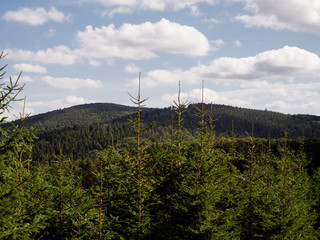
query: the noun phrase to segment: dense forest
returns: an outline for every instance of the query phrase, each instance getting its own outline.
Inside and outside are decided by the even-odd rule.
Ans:
[[[318,117],[301,115],[293,116],[259,110],[257,115],[252,112],[238,108],[228,114],[218,114],[218,109],[234,109],[226,106],[200,104],[190,105],[180,102],[180,98],[169,108],[160,110],[141,108],[146,99],[140,99],[140,89],[137,97],[131,97],[136,108],[130,108],[112,105],[113,114],[107,119],[91,113],[87,115],[78,114],[79,125],[73,125],[66,119],[60,122],[58,117],[50,127],[43,125],[37,129],[27,124],[33,119],[22,115],[20,122],[8,124],[3,116],[23,88],[19,86],[18,80],[1,85],[0,128],[0,239],[320,239],[320,171],[317,163],[306,154],[314,151],[313,156],[318,154]],[[42,114],[40,122],[44,122],[46,116]],[[96,122],[88,121],[91,116]],[[99,108],[101,105],[90,105]]]
[[[92,150],[108,148],[108,146],[117,144],[130,145],[134,132],[128,120],[135,116],[135,108],[116,104],[104,103],[95,103],[76,106],[43,114],[32,116],[24,123],[26,127],[34,127],[37,137],[33,151],[33,159],[37,161],[43,158],[44,155],[50,158],[59,153],[62,148],[64,154],[69,157],[73,156],[76,159],[88,157]],[[286,136],[292,139],[296,139],[300,137],[305,137],[308,139],[306,143],[308,149],[315,148],[317,151],[316,139],[320,137],[320,117],[309,115],[292,115],[273,112],[240,108],[215,104],[203,104],[208,113],[204,119],[209,130],[210,119],[211,115],[214,122],[214,133],[217,138],[234,136],[240,139],[250,136],[252,125],[254,125],[254,137],[265,139],[278,139]],[[163,108],[164,109],[150,108],[142,108],[142,117],[146,125],[154,124],[153,128],[144,133],[144,137],[150,143],[163,142],[168,141],[171,129],[174,120],[174,111],[173,107]],[[198,119],[196,115],[196,109],[200,107],[200,104],[188,104],[184,110],[183,117],[184,117],[183,130],[184,140],[192,140],[198,133]],[[308,152],[308,156],[314,156],[313,152]],[[20,125],[19,120],[15,124]]]
[[[296,138],[302,136],[309,137],[320,137],[320,116],[296,114],[295,115],[285,114],[264,110],[256,110],[229,106],[216,104],[205,104],[205,108],[210,112],[212,108],[212,114],[215,119],[215,132],[217,136],[231,136],[231,130],[232,122],[234,122],[234,132],[235,136],[243,137],[248,135],[251,131],[252,122],[255,126],[255,136],[263,138],[279,138],[284,136],[285,131],[290,138]],[[76,127],[83,127],[117,123],[128,123],[128,119],[130,119],[130,115],[134,114],[135,107],[132,107],[109,103],[92,103],[71,107],[29,117],[28,121],[24,124],[28,127],[32,126],[37,129],[37,133],[46,133],[57,130],[67,130]],[[146,123],[156,122],[158,126],[166,127],[172,125],[171,118],[172,120],[173,106],[166,108],[143,108],[143,118]],[[201,104],[190,104],[186,106],[184,113],[184,128],[194,133],[197,129],[197,118],[194,113]],[[19,124],[19,120],[13,123]]]

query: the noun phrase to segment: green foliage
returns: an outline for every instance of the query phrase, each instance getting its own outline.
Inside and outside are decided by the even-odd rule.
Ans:
[[[57,130],[52,136],[58,139],[52,147],[44,141],[49,142],[50,134],[38,140],[38,150],[34,145],[35,136],[32,128],[27,128],[27,118],[23,115],[19,125],[13,124],[10,128],[6,127],[4,115],[21,90],[17,82],[10,81],[8,86],[1,85],[0,122],[0,239],[7,239],[202,239],[319,239],[320,172],[315,159],[310,159],[306,152],[312,152],[316,157],[320,139],[309,139],[301,138],[293,140],[285,138],[274,140],[250,137],[239,138],[232,126],[231,138],[217,137],[213,130],[213,121],[220,117],[212,111],[209,120],[205,104],[195,107],[196,114],[178,100],[174,108],[163,111],[160,119],[171,119],[172,127],[161,123],[155,128],[144,127],[154,120],[159,112],[144,111],[142,122],[140,92],[134,100],[138,105],[130,123],[116,122],[93,126],[74,127],[69,131]],[[38,151],[37,161],[32,161],[32,154]],[[185,126],[200,123],[192,129]],[[299,116],[305,120],[312,121],[306,116]],[[192,113],[194,117],[187,116]]]
[[[41,190],[38,184],[39,180],[36,174],[30,171],[29,167],[29,163],[31,159],[32,142],[34,137],[32,129],[27,129],[24,127],[25,117],[22,115],[22,123],[21,127],[15,126],[10,130],[2,126],[6,119],[6,113],[10,110],[10,105],[13,101],[17,101],[18,94],[22,91],[23,87],[19,87],[18,83],[21,73],[14,82],[10,76],[8,85],[4,83],[0,84],[0,162],[0,239],[32,239],[34,234],[40,229],[44,227],[42,222],[45,217],[41,213],[41,205],[38,199],[34,198]],[[2,80],[5,74],[4,70],[6,66],[0,69],[0,79]],[[1,52],[0,59],[6,56]]]
[[[319,127],[320,117],[311,115],[293,115],[285,114],[269,111],[255,110],[216,104],[212,104],[213,107],[213,114],[216,120],[214,123],[217,136],[232,136],[231,129],[232,121],[234,121],[234,137],[246,137],[251,131],[252,121],[255,125],[255,137],[266,138],[279,138],[283,137],[286,131],[289,138],[296,138],[302,136],[309,138],[316,137],[320,137],[320,129]],[[26,126],[34,126],[41,133],[49,133],[52,131],[65,129],[71,131],[74,127],[79,128],[90,126],[118,123],[127,123],[130,114],[135,112],[137,108],[108,103],[94,103],[92,104],[87,104],[54,111],[29,117]],[[143,108],[144,112],[143,120],[147,124],[157,121],[157,125],[165,127],[171,125],[172,113],[172,107],[162,109],[154,108]],[[195,106],[201,109],[201,103],[187,105],[183,114],[184,122],[184,129],[191,133],[195,132],[198,125],[199,119],[195,114]],[[205,109],[211,109],[211,104],[204,104]]]
[[[111,145],[124,144],[130,145],[130,138],[135,136],[134,130],[128,120],[131,119],[127,111],[131,111],[132,118],[136,118],[134,107],[128,110],[123,106],[109,111],[109,104],[101,104],[84,105],[68,109],[59,110],[70,117],[66,118],[59,113],[53,112],[41,115],[42,119],[38,119],[39,115],[32,117],[26,122],[26,126],[36,126],[38,139],[35,140],[33,155],[34,161],[39,161],[45,156],[52,159],[55,155],[59,153],[59,145],[61,146],[64,154],[69,157],[73,156],[76,159],[83,159],[89,157],[91,150],[104,149]],[[207,133],[212,132],[211,128],[214,124],[214,133],[217,138],[227,138],[232,136],[236,137],[235,142],[235,146],[242,141],[242,137],[247,137],[251,131],[252,121],[255,125],[255,137],[262,138],[282,138],[287,131],[289,138],[294,139],[303,136],[307,137],[306,144],[306,152],[312,154],[316,165],[317,159],[320,155],[315,145],[318,140],[314,137],[320,137],[319,117],[315,116],[293,115],[288,115],[266,111],[251,110],[213,104],[211,105],[203,104],[205,109],[212,109],[213,116],[212,123],[208,122],[208,115],[205,116],[204,128]],[[157,109],[142,108],[144,127],[156,122],[157,125],[143,133],[145,141],[150,141],[154,143],[165,142],[170,139],[173,111],[174,107],[169,108]],[[180,133],[182,141],[193,141],[199,132],[199,110],[203,107],[198,104],[191,104],[187,107],[185,102],[180,114],[183,126]],[[178,123],[178,108],[174,116],[174,123]],[[175,124],[175,135],[177,138],[178,132],[178,126]],[[88,117],[98,116],[95,120]],[[235,129],[232,131],[232,121]],[[50,121],[56,122],[52,126]],[[38,127],[41,122],[43,127]],[[78,108],[80,112],[73,112],[77,110]],[[312,137],[314,141],[308,140]],[[77,119],[73,118],[75,115]]]
[[[52,111],[50,112],[29,117],[29,119],[26,125],[35,127],[41,133],[50,131],[59,130],[66,128],[80,127],[90,125],[101,124],[115,120],[120,118],[124,116],[127,118],[127,116],[135,111],[135,108],[116,104],[108,103],[95,103],[93,104],[87,104],[83,105],[75,106],[69,108]],[[16,121],[15,124],[20,124],[20,121]]]

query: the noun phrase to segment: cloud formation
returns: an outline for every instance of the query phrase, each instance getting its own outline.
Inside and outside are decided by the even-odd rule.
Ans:
[[[20,84],[23,83],[21,84],[33,82],[36,80],[33,77],[25,75],[22,74],[19,79],[19,82]],[[12,75],[14,76],[10,76],[8,79],[7,77],[4,81],[9,83],[10,81],[10,77],[11,79],[12,81],[16,81],[17,80],[19,76],[17,75]]]
[[[97,66],[101,65],[98,60],[118,58],[136,60],[145,59],[149,59],[157,57],[159,52],[163,52],[171,54],[176,54],[187,55],[193,57],[206,55],[215,48],[211,46],[208,39],[203,34],[193,27],[178,24],[162,18],[160,21],[155,23],[147,22],[140,24],[124,24],[118,29],[112,24],[98,28],[87,26],[84,31],[78,31],[76,38],[77,47],[72,50],[68,47],[63,45],[34,52],[28,50],[16,49],[6,49],[5,52],[9,52],[8,59],[64,65],[71,65],[86,60],[90,65]],[[222,39],[212,43],[219,46],[223,43]]]
[[[158,22],[155,23],[147,22],[138,25],[128,24],[124,24],[117,30],[113,24],[99,28],[95,28],[91,26],[87,26],[85,30],[78,32],[77,37],[80,48],[76,50],[77,53],[83,56],[94,58],[110,58],[114,57],[126,59],[148,59],[157,57],[157,52],[164,52],[172,54],[180,54],[192,56],[204,56],[211,50],[209,41],[203,34],[193,27],[182,25],[175,23],[163,18]]]
[[[36,52],[28,51],[30,50],[14,49],[7,49],[4,51],[9,53],[7,57],[8,59],[17,60],[27,61],[38,62],[54,64],[67,65],[71,65],[76,63],[76,61],[80,58],[75,53],[66,46],[58,46],[53,48],[49,48],[45,50],[40,50]]]
[[[35,111],[35,109],[41,109],[45,110],[42,112],[46,112],[49,110],[53,110],[65,108],[77,105],[89,103],[94,103],[98,101],[94,100],[89,100],[82,97],[77,96],[73,95],[69,95],[64,98],[60,99],[44,101],[33,101],[31,102],[27,100],[26,105],[25,112],[33,114]],[[16,112],[13,112],[13,114],[9,115],[11,121],[15,119],[14,115],[19,117],[19,113],[17,110]],[[22,102],[18,102],[19,108],[23,109],[23,104]]]
[[[307,112],[312,112],[316,115],[319,111],[318,110],[320,94],[320,83],[317,82],[299,83],[281,82],[281,81],[270,82],[262,80],[255,80],[254,82],[240,81],[232,82],[233,88],[228,87],[224,90],[213,90],[209,88],[204,88],[204,102],[211,103],[238,106],[254,109],[266,109],[274,111],[293,114]],[[202,89],[198,88],[182,91],[180,95],[182,101],[186,101],[192,103],[197,103],[202,101]],[[168,106],[172,104],[173,100],[177,100],[177,93],[172,94],[162,94],[161,101],[163,102],[163,106]],[[153,103],[157,106],[157,101]]]
[[[79,97],[72,95],[71,95],[62,99],[56,100],[47,101],[43,101],[27,102],[27,107],[48,107],[51,109],[57,109],[62,107],[66,107],[74,105],[83,104],[87,102],[83,97]]]
[[[136,73],[141,72],[141,69],[134,64],[133,63],[129,63],[131,64],[126,65],[124,70],[129,73]]]
[[[218,92],[208,88],[204,88],[204,102],[207,103],[224,104],[236,106],[252,106],[250,99],[246,98],[241,98],[241,96],[237,96],[235,95],[231,96],[231,94],[227,92]],[[196,103],[202,102],[202,89],[195,88],[188,91],[182,91],[180,94],[181,102]],[[173,103],[172,102],[178,98],[178,94],[177,93],[173,94],[165,94],[162,96],[162,100],[166,102],[168,102],[167,103],[166,107]]]
[[[176,69],[171,71],[158,69],[146,73],[146,87],[155,87],[161,84],[176,85],[179,80],[181,80],[186,84],[200,83],[203,78],[210,81],[229,80],[245,80],[243,81],[258,79],[275,79],[280,77],[285,78],[290,78],[309,77],[314,78],[319,77],[320,67],[320,59],[318,55],[296,47],[286,46],[280,49],[261,52],[255,56],[243,58],[239,58],[223,57],[215,59],[206,65],[200,64],[187,70]]]
[[[39,65],[35,65],[24,63],[20,64],[16,64],[13,66],[16,71],[20,72],[20,71],[24,72],[33,73],[47,73],[47,69],[44,67]]]
[[[46,76],[41,78],[41,80],[45,82],[49,85],[56,88],[68,89],[72,90],[76,90],[82,88],[99,88],[103,87],[102,81],[89,79],[72,78],[68,78],[66,77],[62,78],[58,78],[50,76]]]
[[[320,1],[316,0],[284,0],[280,1],[276,0],[232,0],[235,2],[241,2],[245,3],[245,9],[252,13],[254,15],[238,15],[235,19],[243,23],[248,27],[260,27],[271,28],[277,30],[287,29],[294,31],[305,31],[320,34]]]
[[[198,88],[192,89],[194,85],[200,86],[202,80],[205,80],[204,101],[208,103],[212,102],[214,103],[260,109],[266,108],[270,110],[286,113],[302,113],[307,112],[317,114],[319,113],[320,85],[319,79],[320,63],[320,59],[318,55],[296,47],[290,47],[286,46],[279,49],[262,52],[254,56],[243,58],[230,58],[224,57],[215,59],[208,64],[199,64],[187,70],[175,69],[170,71],[158,69],[145,73],[142,79],[144,87],[157,88],[168,85],[176,88],[180,79],[182,88],[187,90],[181,90],[181,97],[182,101],[201,102],[201,89]],[[177,99],[177,93],[173,94],[164,94],[161,99],[162,105],[167,106]],[[135,79],[129,84],[133,85],[138,81]],[[152,103],[156,106],[158,103],[155,101]]]
[[[62,22],[69,19],[71,15],[67,15],[67,16],[63,13],[59,11],[54,7],[52,7],[47,11],[46,9],[42,8],[23,8],[19,10],[15,11],[7,11],[2,17],[4,20],[9,21],[17,22],[34,26],[42,25],[47,22],[49,21],[53,21],[61,23]]]
[[[174,11],[178,11],[184,9],[188,9],[190,12],[190,14],[196,15],[200,14],[196,4],[202,3],[206,3],[212,5],[219,1],[217,0],[160,0],[92,0],[95,2],[101,4],[101,5],[112,9],[105,12],[105,14],[111,15],[118,13],[127,13],[125,14],[131,13],[137,10],[144,10],[163,11],[167,10]],[[89,0],[82,0],[82,2],[89,2]]]
[[[188,89],[180,92],[182,101],[201,102],[201,88],[190,89],[195,85],[199,86],[202,80],[205,80],[205,102],[210,103],[210,102],[257,109],[266,108],[270,110],[286,113],[302,113],[306,112],[318,114],[318,110],[320,95],[320,84],[319,80],[320,62],[319,56],[311,52],[295,47],[290,47],[286,46],[279,49],[262,52],[254,56],[242,58],[237,58],[223,57],[215,59],[207,64],[200,64],[186,70],[178,69],[168,70],[158,69],[145,73],[142,79],[144,88],[158,88],[168,86],[176,88],[180,80],[183,89]],[[161,99],[162,105],[167,106],[171,105],[173,100],[177,100],[177,93],[173,94],[164,94]],[[135,79],[127,85],[136,87],[137,79]],[[156,106],[160,103],[150,100],[152,105]]]

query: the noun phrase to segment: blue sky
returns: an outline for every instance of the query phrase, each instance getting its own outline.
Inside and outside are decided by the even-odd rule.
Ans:
[[[80,104],[96,102],[108,102],[128,105],[132,105],[128,92],[136,96],[139,71],[142,75],[142,98],[150,97],[146,103],[146,107],[168,107],[177,98],[178,82],[181,81],[181,97],[183,101],[200,102],[202,80],[205,87],[204,98],[206,102],[295,114],[320,114],[320,0],[174,0],[54,0],[50,1],[36,0],[17,1],[12,0],[4,2],[0,11],[1,31],[0,48],[9,55],[1,60],[3,65],[8,63],[6,81],[9,76],[15,77],[22,71],[21,83],[27,83],[21,97],[26,96],[26,112],[36,114]],[[11,114],[17,116],[22,111],[23,102],[14,103]]]

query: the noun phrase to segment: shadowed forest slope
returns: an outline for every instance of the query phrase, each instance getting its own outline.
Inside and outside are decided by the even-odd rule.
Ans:
[[[33,155],[35,159],[42,159],[45,154],[49,157],[56,155],[61,150],[67,155],[72,155],[76,158],[82,158],[88,156],[91,150],[104,149],[111,145],[120,144],[129,147],[135,145],[134,132],[129,122],[129,118],[134,118],[135,108],[133,107],[107,103],[95,103],[76,106],[33,116],[28,119],[25,125],[35,127],[38,138],[35,141]],[[207,132],[210,132],[210,124],[214,125],[214,133],[216,137],[228,137],[232,136],[240,138],[251,136],[253,127],[254,137],[259,138],[268,138],[275,139],[284,137],[286,133],[288,138],[294,139],[303,136],[307,138],[316,138],[320,137],[320,117],[309,115],[295,115],[285,114],[264,110],[256,110],[213,104],[206,104],[205,108],[207,112],[205,118]],[[154,127],[144,133],[144,139],[150,143],[166,142],[170,140],[170,133],[177,120],[176,113],[172,107],[166,108],[144,108],[142,114],[143,122],[147,125],[154,123]],[[188,140],[197,135],[199,131],[199,119],[196,115],[196,107],[200,107],[200,104],[192,104],[187,107],[183,113],[183,139]]]

